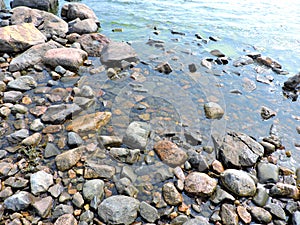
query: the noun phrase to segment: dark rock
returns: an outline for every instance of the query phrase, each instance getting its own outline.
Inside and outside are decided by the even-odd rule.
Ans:
[[[276,68],[281,69],[281,65],[279,63],[268,57],[261,56],[256,58],[257,62],[269,67],[274,68]]]
[[[272,218],[272,215],[266,210],[260,207],[251,207],[251,212],[250,210],[253,220],[259,223],[263,223],[266,224],[270,222],[271,222]]]
[[[55,219],[65,214],[73,214],[74,210],[72,206],[71,205],[67,205],[61,204],[59,205],[57,205],[54,209],[53,211],[52,218],[56,218]]]
[[[188,160],[189,162],[192,166],[193,167],[197,169],[197,171],[202,172],[208,169],[209,169],[209,165],[208,161],[206,157],[200,153],[197,152],[193,150],[189,151],[188,152]]]
[[[239,219],[238,221],[238,216],[236,212],[235,206],[234,205],[226,204],[222,204],[221,209],[220,215],[222,220],[223,225],[238,225]]]
[[[26,6],[30,8],[33,8],[48,11],[54,10],[56,9],[58,5],[58,1],[56,0],[14,0],[10,2],[11,8],[14,8],[20,6]]]
[[[261,117],[265,120],[267,120],[275,116],[276,116],[276,112],[271,109],[267,107],[263,106],[261,109]]]
[[[225,200],[229,200],[233,202],[235,199],[232,195],[222,189],[218,186],[217,186],[216,190],[213,194],[210,199],[214,204],[218,204]]]
[[[155,67],[155,71],[156,70],[161,73],[168,74],[172,72],[173,70],[170,65],[169,63],[165,62],[164,62],[160,64]]]
[[[79,42],[83,50],[87,52],[89,56],[96,57],[100,57],[103,49],[110,41],[109,39],[102,34],[98,33],[94,33],[94,34],[82,34],[78,40],[78,44]]]
[[[276,151],[276,147],[272,144],[268,142],[262,141],[260,143],[264,148],[264,155],[269,155]]]
[[[124,177],[118,180],[115,179],[115,182],[118,193],[121,194],[136,198],[138,194],[139,191],[138,190],[132,183],[131,180],[126,177]]]
[[[191,64],[189,64],[188,67],[190,72],[193,73],[197,71],[196,65],[193,63]]]
[[[31,194],[25,191],[21,191],[11,196],[4,200],[4,205],[6,209],[9,209],[14,211],[18,211],[27,209],[33,202],[33,198]]]

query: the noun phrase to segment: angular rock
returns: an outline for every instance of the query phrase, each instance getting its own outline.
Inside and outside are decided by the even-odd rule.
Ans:
[[[84,200],[82,196],[79,192],[76,192],[73,196],[72,202],[77,208],[81,208],[84,204]]]
[[[284,82],[284,84],[283,89],[287,91],[292,91],[297,90],[300,86],[300,73],[297,74],[289,78],[288,79],[288,80]]]
[[[284,209],[282,209],[282,207],[277,204],[273,203],[268,203],[270,204],[267,204],[264,208],[269,211],[272,215],[279,219],[284,220],[286,220],[286,215]]]
[[[247,56],[241,56],[240,58],[233,62],[233,66],[237,67],[245,65],[253,64],[254,62],[254,61],[251,57]]]
[[[258,176],[259,182],[263,184],[268,183],[277,183],[279,179],[279,167],[276,165],[269,163],[259,163],[257,167]]]
[[[57,167],[60,171],[64,171],[69,169],[73,167],[80,159],[83,152],[84,150],[85,152],[85,147],[80,147],[70,150],[67,151],[55,157],[55,160]]]
[[[80,146],[83,142],[83,141],[79,135],[77,133],[73,132],[69,132],[68,135],[68,145],[71,147],[76,147]]]
[[[117,147],[121,146],[122,142],[122,139],[120,137],[116,136],[107,136],[101,135],[100,137],[99,135],[99,140],[104,146]]]
[[[18,143],[29,136],[29,131],[26,129],[20,129],[22,130],[18,130],[13,133],[9,135],[7,135],[7,138],[10,143]]]
[[[251,215],[244,206],[240,205],[238,206],[237,207],[237,212],[242,221],[246,224],[249,224],[250,223],[252,219]]]
[[[140,151],[139,149],[135,149],[119,148],[111,148],[109,152],[111,153],[109,154],[118,160],[119,160],[125,163],[131,164],[135,163],[139,160],[140,156]]]
[[[79,67],[83,65],[84,60],[86,60],[88,56],[86,52],[82,50],[73,48],[58,48],[54,49],[51,49],[46,52],[43,59],[44,63],[55,68],[55,67],[60,65],[61,66],[69,70],[74,71],[78,71]]]
[[[26,187],[29,181],[28,180],[21,177],[10,177],[4,181],[4,184],[13,188],[22,188]]]
[[[267,223],[271,222],[272,218],[272,215],[266,210],[260,207],[251,207],[251,212],[250,210],[253,220],[259,223],[267,224]]]
[[[33,77],[31,76],[22,76],[14,80],[9,82],[7,86],[10,89],[18,91],[27,91],[32,89],[36,87],[37,87],[37,83]]]
[[[155,70],[161,73],[168,74],[170,74],[173,70],[169,63],[167,62],[163,62],[161,63],[155,67]]]
[[[102,196],[104,191],[104,183],[102,180],[98,179],[92,179],[94,180],[89,180],[84,183],[82,192],[85,200],[90,201],[95,197],[101,199]]]
[[[82,20],[75,20],[69,28],[69,33],[87,34],[96,32],[98,30],[98,26],[95,20],[93,19],[86,19]]]
[[[186,152],[180,148],[175,144],[171,142],[166,140],[163,140],[158,142],[154,145],[154,149],[155,151],[158,155],[161,160],[165,163],[170,166],[174,166],[174,167],[178,166],[183,165],[188,158],[188,156]]]
[[[95,33],[91,34],[82,34],[78,40],[83,50],[87,52],[89,56],[96,57],[100,57],[103,49],[110,41],[107,37],[102,34],[98,33]]]
[[[0,28],[0,52],[7,53],[18,52],[23,51],[34,45],[40,44],[45,42],[46,41],[46,37],[31,23],[22,23],[24,24],[1,27]]]
[[[4,1],[5,0],[0,0],[0,9],[5,9],[6,7]]]
[[[66,4],[62,7],[61,14],[62,17],[66,17],[69,20],[73,20],[77,18],[81,19],[79,20],[89,19],[93,19],[97,20],[97,16],[95,15],[94,11],[84,4],[80,3],[73,3]]]
[[[4,205],[6,209],[9,209],[14,211],[18,211],[27,209],[33,201],[33,198],[31,194],[25,191],[21,191],[11,196],[4,200]]]
[[[239,221],[238,216],[236,212],[235,206],[234,205],[226,204],[222,204],[221,209],[220,215],[222,220],[222,224],[227,225],[238,225]]]
[[[181,194],[178,191],[172,182],[167,182],[169,183],[164,184],[162,188],[162,193],[165,201],[170,205],[174,206],[178,205],[183,202],[183,198]]]
[[[151,223],[154,223],[158,218],[159,220],[159,215],[157,209],[146,202],[144,200],[143,203],[142,201],[140,205],[140,209],[139,211],[141,216],[147,221]]]
[[[226,169],[221,175],[221,180],[223,185],[232,193],[241,197],[246,196],[254,196],[256,192],[256,185],[254,181],[250,176],[249,174],[243,171],[234,169]]]
[[[61,153],[59,149],[52,143],[50,143],[48,142],[45,149],[44,153],[44,157],[47,158],[48,158],[59,155]]]
[[[8,92],[4,92],[3,101],[5,103],[15,103],[19,101],[19,99],[20,101],[23,95],[22,92],[16,91],[6,91]]]
[[[109,44],[104,47],[101,53],[101,62],[108,67],[112,68],[117,67],[121,68],[122,66],[121,62],[124,60],[130,63],[131,62],[136,62],[138,61],[137,54],[133,48],[129,45],[127,43],[121,42],[110,42]]]
[[[217,186],[217,181],[214,179],[208,176],[207,174],[198,172],[191,172],[186,178],[184,183],[185,185],[184,187],[185,191],[189,193],[190,194],[200,196],[210,196],[215,190]]]
[[[28,137],[23,140],[22,140],[21,144],[25,145],[26,146],[37,146],[40,142],[42,138],[42,135],[39,133],[36,133],[32,134],[32,135]]]
[[[224,111],[222,107],[218,104],[214,102],[209,102],[204,105],[204,109],[206,117],[209,119],[221,119],[223,117],[224,113]]]
[[[85,167],[84,174],[84,178],[88,179],[93,178],[104,178],[108,179],[115,175],[116,171],[115,167],[107,165],[101,165],[92,163],[88,163]]]
[[[183,225],[209,225],[209,223],[206,218],[200,216],[196,216],[198,217],[189,220],[183,223]]]
[[[59,205],[57,205],[53,211],[52,218],[57,218],[65,214],[73,214],[74,210],[72,206],[71,205],[67,205],[61,204]]]
[[[197,152],[193,150],[189,150],[191,151],[188,151],[188,161],[198,172],[202,172],[208,169],[209,168],[209,164],[207,158],[203,155],[202,154]]]
[[[137,149],[144,150],[147,144],[148,138],[150,134],[150,125],[144,122],[141,122],[135,121],[131,123],[130,123],[123,138],[123,144],[133,149]]]
[[[49,174],[44,171],[38,171],[30,176],[30,179],[31,191],[34,195],[47,191],[49,188],[53,183],[53,175]]]
[[[121,194],[136,198],[138,194],[139,191],[138,190],[132,183],[130,179],[126,177],[124,177],[120,179],[119,180],[115,179],[115,182],[118,193]]]
[[[223,201],[226,200],[234,201],[236,199],[233,196],[222,189],[218,186],[217,187],[217,188],[215,192],[213,194],[210,199],[214,204],[218,204]]]
[[[271,188],[269,193],[270,195],[271,196],[284,197],[296,199],[296,200],[299,199],[300,193],[299,194],[299,189],[295,186],[290,184],[286,184],[278,182],[278,183]]]
[[[282,67],[279,63],[268,57],[261,56],[256,58],[257,62],[269,67],[274,68],[282,69],[280,68]]]
[[[33,204],[33,206],[37,212],[40,217],[45,218],[49,216],[53,205],[53,201],[52,197],[48,196],[48,197],[43,198],[37,201]]]
[[[101,202],[100,206],[98,208],[98,214],[99,216],[105,223],[114,225],[119,224],[129,225],[130,224],[134,222],[137,217],[137,215],[139,208],[140,203],[137,199],[130,197],[121,195],[117,195],[108,198]]]
[[[20,6],[26,6],[30,8],[33,8],[48,11],[55,10],[58,5],[58,0],[13,0],[10,4],[12,9],[13,8]]]
[[[75,218],[72,214],[65,214],[61,216],[55,221],[54,225],[76,225],[78,224],[76,219]]]
[[[64,186],[63,188],[62,184],[56,184],[52,186],[48,189],[48,192],[55,198],[59,198],[57,197],[61,195],[60,194],[64,191]]]

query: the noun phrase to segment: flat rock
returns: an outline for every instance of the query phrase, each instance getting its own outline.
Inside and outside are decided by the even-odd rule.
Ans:
[[[77,225],[78,223],[74,216],[71,214],[65,214],[61,216],[55,221],[54,225]]]
[[[267,223],[271,222],[272,218],[272,216],[268,211],[263,208],[259,207],[251,207],[251,212],[250,210],[253,220],[259,223],[267,224]]]
[[[122,66],[121,62],[124,60],[130,63],[131,62],[136,62],[138,61],[137,54],[133,48],[129,45],[127,43],[121,42],[110,42],[109,44],[104,47],[101,53],[101,57],[100,59],[102,63],[103,64],[107,66],[112,68],[117,67],[121,68]]]
[[[133,149],[137,149],[144,150],[147,144],[148,138],[150,134],[150,126],[149,124],[144,122],[135,121],[131,123],[130,123],[123,138],[123,144]]]
[[[254,181],[250,176],[249,174],[241,170],[231,169],[226,169],[221,175],[221,180],[223,185],[232,193],[241,197],[244,196],[254,196],[256,192],[256,185]]]
[[[39,133],[35,133],[22,140],[21,144],[25,145],[26,146],[37,146],[40,142],[42,138],[42,135]]]
[[[60,171],[64,171],[69,169],[73,167],[80,159],[83,152],[84,150],[85,152],[85,147],[79,147],[74,149],[61,153],[63,154],[61,154],[56,156],[55,159],[55,160],[57,167]]]
[[[81,46],[83,50],[87,52],[89,56],[96,57],[100,57],[103,49],[110,41],[107,37],[102,34],[98,33],[95,33],[91,34],[85,34],[81,35],[77,42],[80,43]]]
[[[154,149],[157,154],[162,161],[167,164],[167,165],[176,167],[177,166],[183,165],[188,158],[188,156],[186,152],[180,148],[175,144],[171,142],[166,140],[163,140],[158,142],[154,145]]]
[[[84,178],[88,179],[95,178],[103,178],[110,179],[114,174],[115,176],[116,170],[114,166],[106,165],[101,165],[93,163],[87,163],[84,170]]]
[[[9,82],[7,86],[10,89],[18,91],[27,91],[32,89],[36,87],[37,87],[37,83],[33,77],[31,76],[21,76],[16,79],[12,81]]]
[[[269,163],[265,163],[261,162],[263,163],[259,163],[257,167],[257,173],[259,181],[259,182],[263,184],[268,183],[277,183],[279,179],[279,167],[276,165]]]
[[[209,223],[207,219],[203,217],[199,216],[195,217],[197,218],[190,219],[187,221],[182,224],[184,225],[209,225]]]
[[[46,218],[50,213],[53,205],[53,201],[52,197],[48,196],[49,197],[46,197],[34,202],[33,206],[40,217],[41,216],[42,218]]]
[[[296,186],[289,184],[282,183],[278,182],[271,188],[269,194],[271,195],[269,196],[291,198],[298,200],[296,199],[299,199],[300,193],[299,195],[299,190]]]
[[[65,17],[69,20],[73,20],[77,18],[81,19],[79,20],[89,19],[93,19],[97,20],[97,17],[92,9],[85,5],[86,4],[72,2],[72,3],[65,4],[62,8],[61,12],[61,16],[64,17]]]
[[[222,220],[222,224],[225,225],[238,225],[239,223],[238,215],[237,215],[235,206],[230,204],[222,204],[220,214]]]
[[[273,203],[268,203],[270,204],[267,204],[264,208],[269,211],[272,215],[279,219],[284,220],[286,220],[286,215],[284,209],[282,209],[282,207],[277,204]]]
[[[186,178],[184,184],[184,190],[190,194],[200,196],[210,196],[215,190],[217,186],[217,181],[206,174],[205,173],[195,172],[191,172]]]
[[[141,216],[147,221],[151,223],[154,223],[158,218],[159,220],[159,215],[157,209],[146,202],[144,200],[143,203],[142,201],[140,205],[140,209],[139,211]]]
[[[20,129],[9,135],[7,135],[7,138],[10,143],[18,143],[20,142],[29,136],[29,131],[26,129]]]
[[[47,11],[54,10],[58,5],[58,1],[56,0],[14,0],[10,2],[11,8],[14,8],[20,6],[26,6],[32,8],[34,8]]]
[[[69,27],[69,33],[73,33],[84,34],[93,33],[97,31],[98,30],[98,26],[95,20],[93,19],[85,19],[83,20],[77,20],[71,23],[73,24]]]
[[[169,183],[165,183],[162,188],[162,194],[167,204],[174,206],[178,205],[183,202],[183,198],[181,194],[178,191],[175,186],[172,182],[167,182]]]
[[[253,201],[256,205],[261,207],[265,205],[269,198],[269,195],[266,189],[262,187],[258,187],[260,188],[257,188],[257,190],[256,194],[253,199]]]
[[[218,104],[214,102],[209,102],[204,105],[204,109],[206,117],[209,119],[221,119],[223,117],[224,113],[224,111],[222,107]]]
[[[31,192],[35,195],[40,194],[38,193],[46,192],[53,183],[53,175],[50,174],[45,172],[46,171],[38,171],[30,176],[30,180]]]
[[[33,198],[31,194],[25,191],[21,191],[11,196],[4,200],[4,205],[6,209],[9,209],[14,211],[18,211],[27,209],[33,201]]]
[[[104,191],[104,183],[102,180],[98,179],[92,179],[94,180],[89,180],[84,183],[82,192],[85,200],[90,201],[95,197],[101,199],[102,196]]]
[[[23,93],[19,91],[6,91],[8,92],[4,92],[3,101],[3,102],[8,103],[15,103],[19,101],[23,97]]]
[[[17,52],[23,51],[34,45],[40,44],[45,42],[46,41],[46,37],[31,23],[22,23],[24,24],[1,27],[0,30],[0,52],[8,53]]]
[[[61,66],[69,70],[74,71],[78,71],[79,67],[83,65],[84,60],[86,60],[88,56],[88,54],[84,51],[80,49],[70,48],[58,48],[54,49],[51,49],[46,52],[43,59],[44,63],[54,68],[60,65]]]
[[[102,201],[98,208],[98,214],[99,216],[105,223],[114,225],[117,224],[121,224],[128,225],[134,222],[137,217],[140,203],[137,199],[130,197],[121,195],[117,195],[108,198]]]
[[[251,215],[244,206],[240,205],[238,206],[237,207],[237,212],[242,221],[246,224],[249,224],[250,223],[252,219]]]

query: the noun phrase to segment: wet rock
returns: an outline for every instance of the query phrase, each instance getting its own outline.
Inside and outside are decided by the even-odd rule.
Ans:
[[[96,57],[100,57],[103,49],[110,41],[107,37],[102,34],[98,33],[94,33],[94,34],[82,34],[78,40],[78,44],[79,42],[83,50],[87,52],[89,56]]]
[[[50,123],[59,124],[63,122],[68,118],[73,115],[76,115],[79,111],[80,113],[81,109],[78,105],[74,104],[62,104],[60,105],[52,105],[49,107],[48,107],[46,112],[45,112],[41,118],[43,122]]]
[[[272,218],[272,215],[266,210],[260,207],[251,207],[251,212],[250,210],[253,220],[259,223],[263,223],[266,224],[270,222],[271,222]]]
[[[147,144],[148,138],[150,134],[150,125],[144,122],[141,122],[135,121],[131,123],[130,123],[123,138],[123,144],[133,149],[137,149],[144,150]]]
[[[53,211],[52,218],[58,218],[63,215],[66,214],[73,214],[74,210],[72,206],[70,205],[59,204],[61,205],[57,205],[54,209]]]
[[[220,214],[222,221],[223,224],[226,225],[238,225],[239,220],[236,212],[236,208],[232,205],[228,204],[222,204]]]
[[[243,56],[241,57],[235,61],[233,62],[233,66],[237,67],[245,65],[253,64],[254,62],[254,61],[251,57],[247,56]]]
[[[265,206],[265,205],[269,198],[269,195],[265,188],[261,187],[257,188],[257,191],[253,199],[253,201],[256,205],[261,206],[259,207]]]
[[[17,143],[21,142],[21,141],[29,136],[29,131],[26,129],[20,129],[22,130],[18,130],[13,133],[9,135],[7,135],[7,138],[10,143]]]
[[[11,196],[4,200],[4,205],[6,209],[9,209],[14,211],[18,211],[27,209],[33,201],[33,198],[31,194],[25,191],[21,191]]]
[[[224,114],[224,110],[222,108],[219,104],[213,102],[209,102],[204,105],[204,109],[206,117],[209,119],[220,119],[222,118]]]
[[[199,216],[195,217],[197,218],[190,219],[184,223],[182,224],[185,225],[209,225],[209,223],[206,218]]]
[[[115,181],[116,187],[119,194],[128,195],[126,196],[134,197],[136,198],[139,191],[138,190],[131,182],[127,177],[125,177]]]
[[[53,205],[53,201],[52,197],[48,196],[49,197],[46,197],[34,202],[33,206],[40,217],[45,218],[49,216]]]
[[[51,40],[49,42],[33,46],[21,54],[14,58],[12,60],[9,66],[9,71],[12,72],[23,70],[38,64],[42,63],[44,53],[50,49],[52,49],[62,47],[61,45]]]
[[[6,119],[11,113],[11,109],[8,107],[1,107],[0,109],[0,113],[1,117],[5,117]]]
[[[73,196],[72,202],[77,208],[81,208],[84,204],[84,200],[82,196],[79,192],[76,192]]]
[[[286,220],[286,215],[284,211],[284,209],[282,209],[278,204],[272,203],[268,203],[270,204],[267,204],[264,208],[270,212],[271,214],[277,218],[281,219],[282,220]]]
[[[197,68],[195,64],[193,63],[191,64],[189,64],[188,67],[190,72],[193,73],[197,71]]]
[[[83,196],[85,200],[90,201],[95,197],[101,199],[102,196],[104,191],[103,189],[104,187],[104,183],[102,180],[98,179],[93,179],[95,180],[89,180],[84,183],[82,191]]]
[[[18,91],[27,91],[32,89],[36,87],[37,85],[37,83],[33,77],[29,76],[22,76],[14,80],[9,82],[7,86],[10,89]]]
[[[111,224],[121,224],[128,225],[135,221],[139,208],[140,203],[138,200],[131,197],[121,195],[117,195],[108,198],[101,202],[100,206],[98,208],[98,214],[102,220],[106,223]]]
[[[139,160],[140,156],[140,150],[138,149],[134,149],[118,148],[111,148],[109,152],[111,153],[109,154],[118,160],[121,160],[119,161],[124,162],[130,164],[136,163]]]
[[[172,72],[173,70],[168,62],[164,62],[160,64],[155,67],[155,70],[161,73],[168,74]]]
[[[72,3],[65,4],[62,8],[61,12],[61,16],[64,17],[65,17],[69,20],[73,20],[77,18],[81,19],[79,20],[89,19],[93,19],[97,20],[97,18],[94,12],[94,11],[84,4],[80,3],[76,3],[72,2]]]
[[[84,178],[88,179],[93,178],[104,178],[108,179],[115,175],[116,171],[115,167],[107,165],[101,165],[92,163],[88,163],[85,167],[84,174]]]
[[[44,157],[47,158],[48,158],[59,155],[61,153],[59,149],[54,145],[56,144],[51,143],[47,143],[44,153]]]
[[[250,223],[252,219],[251,215],[244,206],[240,205],[238,206],[237,207],[237,212],[242,221],[246,224],[249,224]]]
[[[256,58],[257,62],[269,67],[274,68],[276,68],[281,69],[282,67],[279,63],[268,57],[261,56]]]
[[[243,78],[243,84],[242,84],[244,91],[251,92],[255,90],[257,86],[256,87],[256,83],[252,80],[251,80],[248,78]]]
[[[57,167],[60,171],[64,171],[69,169],[73,167],[80,159],[83,152],[84,150],[85,152],[85,147],[80,147],[70,150],[67,151],[55,157],[55,160]]]
[[[122,42],[110,42],[109,44],[104,47],[101,53],[101,62],[108,67],[112,68],[117,67],[121,68],[122,64],[121,63],[123,60],[129,62],[129,63],[138,61],[137,55],[135,51],[131,46],[126,43]]]
[[[169,182],[165,184],[164,184],[162,188],[162,193],[165,201],[170,205],[175,206],[180,204],[181,202],[182,204],[183,198],[181,194],[180,194],[176,188],[173,183]]]
[[[25,145],[26,146],[37,146],[40,142],[42,138],[42,135],[39,133],[36,133],[32,134],[32,135],[28,137],[23,140],[22,140],[21,144]]]
[[[30,176],[30,180],[31,192],[35,195],[36,195],[43,192],[47,191],[49,188],[53,183],[53,177],[52,175],[47,173],[43,171],[38,171]]]
[[[220,51],[221,50],[213,49],[215,50],[211,50],[210,52],[213,56],[220,57],[225,57],[225,54]]]
[[[157,209],[146,202],[142,201],[144,202],[141,202],[139,212],[142,218],[151,223],[154,223],[158,218],[159,220],[159,215]]]
[[[276,183],[270,190],[269,194],[271,195],[269,196],[280,197],[284,197],[296,199],[296,200],[299,199],[299,191],[297,187],[293,185],[289,184],[280,183]]]
[[[213,194],[210,199],[214,204],[218,204],[223,201],[226,200],[234,201],[235,199],[232,195],[222,189],[218,186],[217,186],[216,190]]]
[[[264,184],[267,183],[277,183],[279,179],[279,167],[276,165],[269,163],[263,163],[263,162],[258,164],[257,169],[259,182]]]
[[[71,147],[76,147],[80,146],[83,142],[83,141],[79,135],[77,133],[73,132],[69,132],[68,135],[68,145]]]
[[[288,79],[288,80],[284,82],[284,84],[283,89],[287,91],[292,91],[297,90],[300,86],[299,87],[300,83],[300,73],[297,74],[289,78]]]
[[[61,216],[55,221],[54,225],[76,225],[78,224],[76,219],[75,218],[72,214],[65,214]]]
[[[60,65],[61,66],[69,70],[74,71],[78,71],[79,67],[83,65],[84,60],[86,60],[88,55],[85,51],[79,49],[71,48],[58,48],[54,49],[51,49],[46,52],[43,59],[44,63],[55,68],[55,67]]]
[[[299,225],[300,223],[300,211],[297,211],[293,214],[292,219],[292,224],[295,225]]]
[[[215,190],[217,186],[217,181],[214,179],[208,176],[207,174],[198,172],[192,172],[186,177],[185,182],[185,188],[184,186],[185,191],[189,193],[189,194],[201,196],[210,196]]]
[[[272,144],[268,142],[262,141],[260,143],[264,148],[264,155],[268,155],[271,154],[276,151],[276,149],[275,145]]]
[[[23,95],[22,92],[16,91],[7,91],[9,92],[4,92],[3,101],[3,102],[8,103],[15,103],[19,101],[19,99],[20,101]]]
[[[13,52],[18,52],[23,51],[34,45],[40,44],[45,42],[46,41],[46,37],[31,23],[22,23],[24,24],[8,26],[0,28],[0,52],[10,53]]]
[[[99,141],[105,146],[115,147],[119,147],[122,143],[122,139],[120,137],[114,136],[103,136],[103,135],[99,137]]]
[[[267,120],[275,116],[276,116],[276,112],[273,110],[267,107],[263,106],[261,109],[261,117],[265,120]]]
[[[187,153],[175,144],[171,142],[166,140],[163,140],[158,142],[154,145],[154,149],[157,154],[162,161],[168,165],[176,167],[177,166],[183,165],[184,163],[188,158]]]
[[[208,169],[209,168],[209,164],[207,158],[203,155],[202,154],[197,152],[193,150],[189,151],[188,152],[188,160],[189,162],[192,166],[193,167],[197,169],[197,171],[202,172]]]
[[[207,68],[208,69],[212,69],[212,63],[207,59],[202,59],[201,61],[201,65]]]
[[[58,1],[56,0],[29,0],[31,1],[25,0],[14,0],[10,2],[11,8],[14,8],[20,6],[26,6],[30,8],[34,8],[42,10],[49,11],[54,10],[58,5]]]
[[[99,130],[102,126],[104,126],[108,123],[110,119],[112,114],[109,112],[98,112],[90,114],[89,114],[73,118],[72,122],[65,128],[69,131],[73,131],[77,133],[84,133],[90,131],[95,131]]]
[[[252,166],[256,163],[259,158],[263,156],[264,152],[264,148],[257,142],[250,137],[242,133],[232,132],[228,132],[223,141],[222,145],[220,147],[216,146],[219,150],[220,157],[225,165],[230,166],[234,166],[238,167],[245,166]]]
[[[95,20],[93,19],[89,19],[79,20],[80,19],[73,21],[69,27],[69,33],[73,33],[84,34],[93,33],[97,31],[98,30],[98,26]]]
[[[256,186],[254,181],[250,176],[249,174],[243,171],[234,169],[226,169],[221,175],[221,179],[222,183],[226,188],[227,189],[234,194],[240,196],[254,196],[256,192]]]

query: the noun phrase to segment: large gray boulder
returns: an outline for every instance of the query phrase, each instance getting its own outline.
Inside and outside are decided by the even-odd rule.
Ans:
[[[14,0],[10,2],[11,8],[14,8],[20,6],[26,6],[32,8],[48,11],[54,10],[58,5],[58,0]]]

